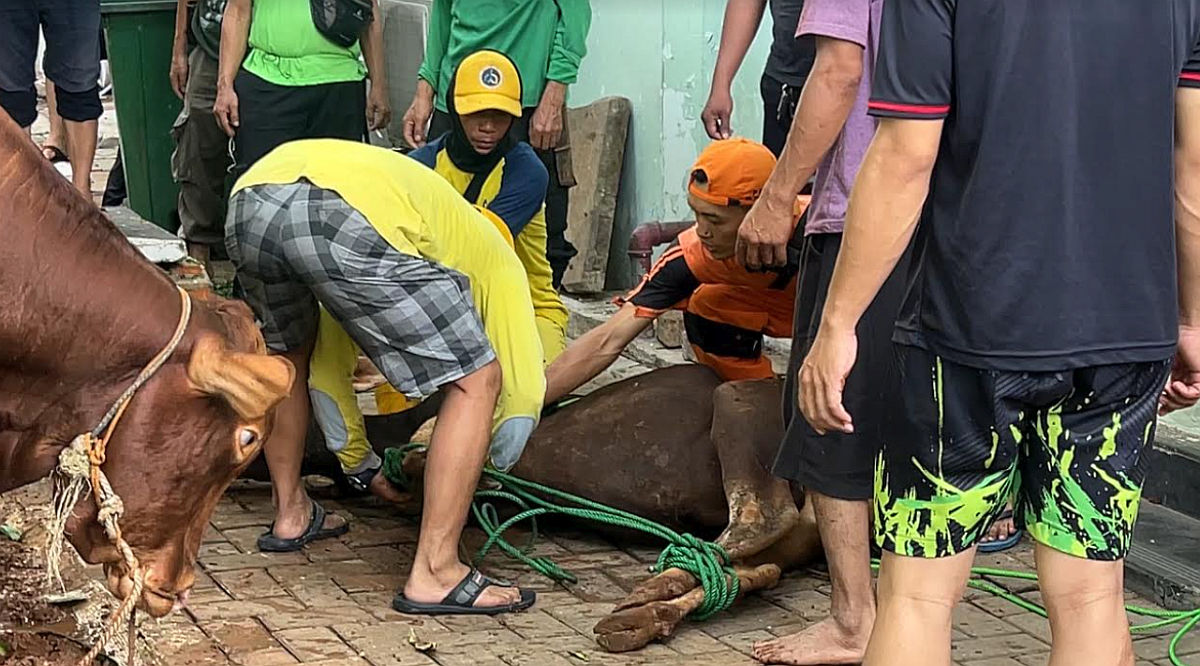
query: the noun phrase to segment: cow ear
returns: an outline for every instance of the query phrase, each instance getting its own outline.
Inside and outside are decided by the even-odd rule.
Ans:
[[[262,418],[288,395],[295,378],[295,370],[291,363],[281,357],[228,351],[216,335],[206,335],[196,341],[188,363],[187,375],[194,388],[206,394],[224,398],[243,420],[254,420]]]

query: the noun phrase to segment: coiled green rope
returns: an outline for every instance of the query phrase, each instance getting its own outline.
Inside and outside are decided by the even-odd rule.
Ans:
[[[663,525],[630,513],[492,469],[485,469],[484,476],[500,488],[478,490],[471,510],[488,538],[476,555],[476,563],[496,548],[555,582],[576,582],[576,577],[548,558],[528,555],[538,537],[537,517],[553,514],[639,531],[668,542],[653,570],[660,573],[669,568],[679,568],[695,576],[705,591],[704,602],[691,617],[698,621],[703,621],[730,607],[738,596],[741,588],[726,551],[717,544],[703,541],[689,534],[681,534]],[[1155,620],[1130,627],[1135,634],[1181,624],[1169,643],[1168,656],[1173,666],[1187,666],[1177,655],[1179,643],[1200,621],[1200,610],[1169,611],[1126,605],[1128,612]],[[968,586],[1003,599],[1029,612],[1048,618],[1047,609],[990,581],[986,577],[1037,581],[1036,573],[974,566]],[[411,451],[423,448],[419,443],[385,451],[383,472],[392,483],[406,487],[408,482],[401,469],[403,458]],[[532,527],[529,541],[522,549],[513,545],[502,536],[509,528],[528,520]],[[519,513],[502,522],[493,501],[506,501],[518,506]],[[872,567],[878,570],[879,560],[872,560]]]

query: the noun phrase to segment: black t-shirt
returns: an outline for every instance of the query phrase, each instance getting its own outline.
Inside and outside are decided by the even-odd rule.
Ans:
[[[815,38],[810,34],[797,39],[796,34],[804,0],[770,0],[770,10],[773,23],[772,31],[773,39],[764,72],[768,76],[782,83],[797,87],[802,87],[813,65],[815,58]]]
[[[940,149],[915,241],[914,273],[898,324],[896,342],[923,346],[951,360],[976,367],[1006,370],[1059,370],[1085,366],[1160,360],[1171,357],[1178,332],[1173,210],[1173,120],[1177,85],[1200,85],[1200,0],[887,0],[869,112],[880,117],[945,119]]]

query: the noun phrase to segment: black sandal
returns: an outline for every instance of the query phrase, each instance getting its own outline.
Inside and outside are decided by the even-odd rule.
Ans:
[[[494,586],[508,587],[508,584],[496,581],[486,576],[476,569],[472,568],[465,578],[439,603],[423,603],[410,601],[399,591],[392,603],[392,608],[400,613],[418,615],[497,615],[522,611],[532,607],[536,600],[536,592],[518,588],[521,596],[520,601],[509,605],[482,607],[473,606],[475,602],[487,587]]]
[[[332,528],[323,528],[327,512],[317,501],[312,501],[312,514],[309,527],[303,534],[294,538],[279,538],[274,533],[274,522],[267,531],[257,538],[257,548],[263,552],[292,552],[301,550],[303,546],[314,541],[336,537],[347,533],[349,529],[348,523]]]

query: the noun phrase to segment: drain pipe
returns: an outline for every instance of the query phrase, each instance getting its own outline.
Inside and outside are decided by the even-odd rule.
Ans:
[[[636,227],[631,235],[627,252],[633,267],[635,281],[640,281],[644,275],[650,271],[653,248],[658,245],[673,241],[680,233],[694,225],[694,220],[670,222],[655,221],[644,223]]]

